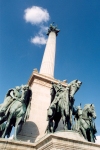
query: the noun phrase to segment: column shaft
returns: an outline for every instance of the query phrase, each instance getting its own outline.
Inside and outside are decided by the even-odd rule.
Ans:
[[[40,72],[40,74],[43,74],[47,76],[54,77],[54,73],[55,59],[56,45],[56,33],[52,31],[53,32],[50,32],[47,42],[45,49],[44,55],[43,58],[41,65]]]

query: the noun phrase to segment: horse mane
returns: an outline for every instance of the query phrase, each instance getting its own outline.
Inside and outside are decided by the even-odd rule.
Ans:
[[[77,80],[75,80],[71,81],[68,85],[68,87],[69,87],[74,84],[75,84]]]
[[[86,111],[89,107],[90,109],[91,104],[86,104],[83,109],[83,111]],[[94,107],[93,103],[92,106]]]

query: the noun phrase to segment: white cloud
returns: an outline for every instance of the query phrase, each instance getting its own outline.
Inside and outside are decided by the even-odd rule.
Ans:
[[[31,38],[30,42],[36,45],[42,45],[46,44],[47,38],[45,37],[48,27],[44,25],[44,23],[49,21],[50,17],[48,11],[45,9],[41,7],[35,6],[33,6],[30,8],[25,9],[24,14],[24,20],[25,18],[26,22],[30,22],[30,23],[39,27],[40,28],[38,32],[35,36]]]
[[[47,22],[48,21],[50,17],[48,11],[45,9],[41,7],[35,6],[33,6],[30,8],[25,9],[24,14],[25,12],[24,16],[24,20],[25,18],[26,22],[30,22],[32,24],[37,25],[41,23]]]
[[[96,139],[98,140],[94,141],[98,144],[100,144],[100,136],[96,136]]]
[[[36,45],[42,45],[46,44],[47,40],[47,39],[44,34],[45,33],[46,34],[48,27],[42,25],[41,27],[40,25],[40,29],[38,33],[35,37],[31,38],[31,43],[32,43]]]
[[[47,39],[46,39],[44,35],[39,36],[38,34],[37,36],[36,36],[32,38],[31,39],[31,43],[32,43],[36,45],[42,45],[46,44]]]
[[[41,34],[42,32],[42,34],[47,32],[48,28],[48,27],[42,25],[41,27],[40,25],[40,29],[39,34]]]

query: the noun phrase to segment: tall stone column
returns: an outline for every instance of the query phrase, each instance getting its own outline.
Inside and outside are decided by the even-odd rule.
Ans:
[[[40,72],[40,74],[43,74],[50,77],[54,77],[54,73],[55,59],[56,45],[56,37],[58,33],[60,30],[56,27],[51,24],[48,30],[47,36],[48,35],[49,36],[47,42],[45,49],[44,55],[43,58],[41,65]]]
[[[51,99],[50,91],[51,85],[52,87],[51,82],[53,82],[57,84],[59,81],[53,78],[54,74],[55,55],[56,45],[56,38],[57,34],[59,31],[57,28],[52,25],[50,25],[47,35],[49,36],[48,39],[45,50],[42,63],[41,66],[40,73],[35,69],[32,74],[30,78],[28,83],[31,88],[32,92],[32,96],[30,113],[29,118],[26,122],[27,123],[23,124],[21,132],[17,136],[19,140],[25,141],[34,142],[38,140],[42,137],[44,136],[46,128],[47,128],[48,121],[47,120],[47,109],[49,108]],[[65,86],[66,86],[65,82],[64,85]],[[62,130],[61,126],[60,127]]]

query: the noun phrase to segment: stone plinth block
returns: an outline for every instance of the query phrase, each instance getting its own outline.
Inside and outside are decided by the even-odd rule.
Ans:
[[[4,139],[0,139],[0,150],[100,150],[100,145],[98,144],[92,143],[85,140],[78,132],[70,131],[63,131],[59,132],[55,132],[54,134],[46,134],[39,140],[37,142],[33,143],[18,141]]]
[[[38,140],[38,144],[37,146],[38,150],[100,150],[100,145],[86,141],[83,136],[78,133],[79,132],[71,131],[62,131],[60,132],[56,132],[53,134],[48,134],[43,137],[39,142]]]
[[[48,122],[46,121],[47,117],[47,110],[49,107],[51,98],[50,95],[51,82],[58,83],[59,81],[57,80],[44,75],[39,74],[36,70],[35,70],[32,75],[29,81],[29,84],[31,88],[32,92],[31,108],[29,118],[23,126],[21,131],[18,136],[18,139],[22,141],[27,141],[32,142],[32,143],[36,141],[44,135]],[[67,84],[66,83],[62,83],[63,86],[67,86]],[[61,130],[61,122],[59,125],[60,128],[57,128]]]

